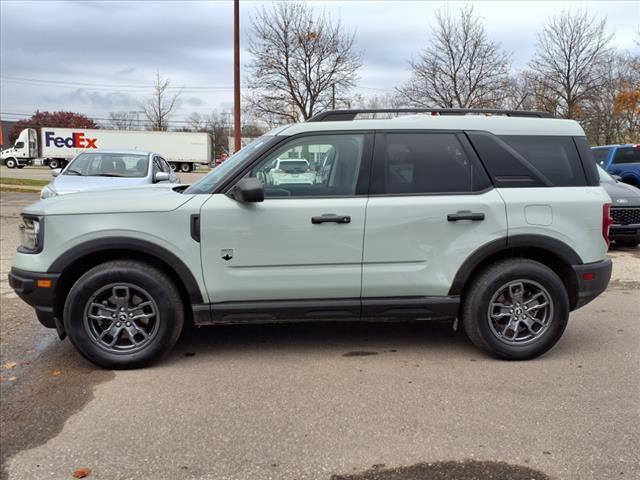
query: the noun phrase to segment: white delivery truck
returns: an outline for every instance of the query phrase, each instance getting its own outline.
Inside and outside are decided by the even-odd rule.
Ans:
[[[93,129],[41,127],[39,136],[36,129],[28,128],[21,131],[13,147],[3,150],[0,155],[0,162],[10,168],[22,168],[27,165],[38,164],[48,165],[51,169],[63,167],[79,153],[96,149],[127,150],[138,150],[158,153],[166,159],[174,170],[188,172],[194,169],[197,164],[210,165],[212,150],[210,136],[206,133],[104,130]]]

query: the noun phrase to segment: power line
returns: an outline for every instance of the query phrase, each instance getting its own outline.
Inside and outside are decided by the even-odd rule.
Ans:
[[[153,89],[154,85],[112,84],[108,84],[84,82],[74,82],[51,80],[47,80],[23,77],[6,76],[2,75],[0,78],[6,82],[23,84],[44,85],[61,88],[80,88],[103,89],[109,89],[116,91],[128,90],[133,91],[140,90],[144,91]],[[197,91],[218,91],[233,90],[233,87],[225,86],[205,85],[207,86],[168,86],[167,89],[188,91],[192,92]]]

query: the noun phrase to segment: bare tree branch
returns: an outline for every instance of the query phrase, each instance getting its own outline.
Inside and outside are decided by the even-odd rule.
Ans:
[[[470,108],[493,107],[499,105],[504,97],[504,89],[507,84],[510,59],[509,55],[501,50],[498,44],[488,40],[481,18],[475,15],[472,6],[462,8],[455,17],[449,10],[443,9],[437,11],[435,15],[436,21],[431,33],[429,45],[421,52],[418,60],[411,60],[412,77],[406,85],[398,89],[398,93],[411,105],[416,106],[454,108]]]
[[[252,22],[252,38],[249,45],[252,61],[248,68],[250,74],[248,102],[254,111],[271,118],[277,118],[286,122],[293,122],[311,117],[315,113],[331,106],[333,88],[343,93],[355,85],[357,71],[362,66],[362,55],[354,50],[355,33],[346,32],[338,19],[335,23],[324,12],[318,15],[307,4],[280,2],[262,10]]]
[[[167,79],[163,78],[159,72],[157,72],[154,87],[153,95],[142,103],[141,106],[150,124],[151,130],[160,131],[164,131],[168,129],[168,121],[172,114],[178,106],[178,99],[181,93],[181,89],[173,95],[169,94],[168,89],[171,82]]]
[[[586,10],[574,12],[565,11],[551,18],[539,34],[536,53],[530,64],[530,68],[534,73],[548,95],[547,101],[556,102],[556,110],[559,115],[568,118],[580,118],[580,105],[600,88],[606,82],[606,73],[602,66],[611,53],[609,46],[612,35],[606,33],[606,18],[599,19],[589,16]]]

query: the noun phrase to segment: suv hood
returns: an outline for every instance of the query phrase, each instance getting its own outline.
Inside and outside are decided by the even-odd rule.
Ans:
[[[187,195],[174,191],[176,184],[163,186],[153,185],[141,185],[134,187],[125,187],[106,190],[92,190],[53,197],[39,201],[25,208],[24,213],[36,215],[62,215],[85,214],[129,213],[146,212],[162,212],[174,210],[192,199],[195,195]]]
[[[613,206],[640,206],[640,189],[622,182],[601,182],[601,185],[611,197]]]

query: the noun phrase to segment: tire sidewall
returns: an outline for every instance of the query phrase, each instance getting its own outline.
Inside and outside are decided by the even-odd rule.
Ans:
[[[6,167],[9,168],[15,168],[15,167],[17,163],[14,159],[7,159],[5,163]]]
[[[64,327],[71,341],[84,357],[92,362],[107,368],[134,368],[146,365],[156,360],[169,351],[177,340],[182,329],[184,321],[183,307],[175,288],[165,276],[154,270],[131,267],[105,265],[104,268],[96,267],[81,277],[72,288],[65,303],[64,314]],[[91,338],[84,322],[85,307],[90,297],[103,286],[119,282],[126,283],[141,287],[148,292],[158,306],[159,318],[158,330],[151,342],[141,350],[130,354],[111,353],[97,345]]]
[[[527,359],[537,357],[550,349],[561,337],[566,327],[569,314],[569,301],[565,285],[554,272],[543,265],[535,262],[528,262],[520,265],[515,264],[507,266],[501,271],[494,273],[485,283],[485,287],[475,298],[472,307],[477,317],[477,329],[490,352],[502,358],[515,359]],[[553,304],[553,315],[549,327],[541,336],[531,343],[518,346],[505,343],[497,338],[490,327],[488,316],[489,304],[496,292],[506,284],[521,279],[537,282],[545,288],[551,297]]]

